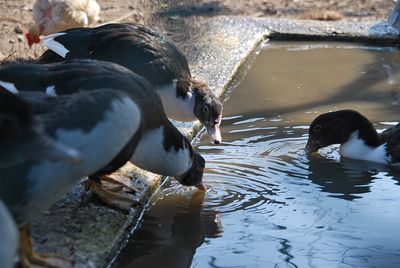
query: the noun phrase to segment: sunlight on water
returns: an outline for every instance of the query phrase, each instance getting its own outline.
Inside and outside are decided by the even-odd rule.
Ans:
[[[218,145],[209,145],[207,137],[203,137],[197,147],[208,163],[203,183],[209,188],[206,193],[183,187],[172,181],[172,186],[163,190],[159,199],[145,215],[142,226],[137,235],[123,251],[114,267],[400,267],[400,237],[398,231],[400,225],[399,184],[400,172],[394,168],[368,162],[340,159],[337,146],[325,148],[317,154],[306,156],[304,149],[307,139],[308,123],[320,113],[345,108],[358,109],[373,121],[380,131],[398,122],[398,107],[393,101],[393,84],[388,83],[388,78],[382,65],[394,57],[394,49],[361,47],[338,44],[313,44],[274,43],[259,55],[248,75],[225,103],[222,130],[224,142]]]

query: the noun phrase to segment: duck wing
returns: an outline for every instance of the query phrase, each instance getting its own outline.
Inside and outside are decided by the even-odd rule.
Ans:
[[[17,64],[7,65],[0,68],[0,86],[14,93],[20,91],[40,91],[48,93],[50,95],[62,95],[75,93],[81,91],[88,91],[103,88],[108,88],[121,91],[128,93],[133,97],[142,100],[156,103],[161,102],[158,95],[152,86],[144,78],[117,64],[93,60],[83,59],[77,59],[60,63],[50,64]]]
[[[101,143],[109,149],[111,156],[104,164],[101,169],[93,170],[93,174],[106,174],[114,171],[118,169],[130,159],[142,134],[142,116],[139,108],[132,100],[129,96],[122,92],[109,89],[98,89],[93,91],[79,92],[72,94],[55,97],[49,96],[41,92],[23,92],[19,95],[32,106],[37,122],[45,127],[45,132],[56,138],[61,132],[75,133],[76,138],[82,137],[91,138],[86,142]],[[106,124],[111,126],[105,129]],[[110,152],[116,150],[113,154]],[[75,148],[79,150],[82,148]]]
[[[43,39],[43,43],[48,49],[38,60],[39,63],[47,63],[58,62],[66,59],[85,58],[114,62],[119,64],[151,81],[154,86],[170,84],[172,79],[179,79],[183,77],[191,77],[187,60],[183,54],[168,38],[157,32],[147,27],[141,25],[126,23],[121,24],[108,24],[95,28],[80,28],[72,29],[56,34],[48,36]]]

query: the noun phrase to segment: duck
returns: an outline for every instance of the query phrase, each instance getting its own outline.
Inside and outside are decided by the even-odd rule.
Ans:
[[[33,113],[32,130],[21,133],[13,133],[12,142],[16,144],[22,144],[30,142],[29,146],[21,146],[15,149],[22,150],[18,155],[23,158],[2,165],[0,169],[0,178],[8,178],[2,180],[0,190],[0,197],[10,211],[16,223],[20,228],[20,259],[23,266],[28,267],[34,264],[48,264],[47,256],[34,253],[30,247],[29,222],[64,196],[80,178],[94,173],[111,162],[136,133],[140,128],[140,120],[132,120],[132,118],[140,118],[140,114],[136,104],[126,95],[118,91],[105,89],[86,92],[80,92],[66,96],[52,97],[40,92],[20,92],[17,96],[29,104]],[[39,129],[49,137],[46,142],[40,137],[35,137],[35,128]],[[53,152],[61,148],[71,148],[67,150],[70,161],[62,161],[67,158],[59,152]],[[3,121],[6,128],[13,125],[9,119]],[[59,144],[64,146],[53,148],[52,144]],[[118,128],[118,133],[112,130]],[[33,150],[39,146],[39,150]]]
[[[36,0],[33,6],[33,15],[34,23],[25,34],[29,47],[36,43],[40,43],[40,36],[47,35],[71,28],[82,27],[86,27],[100,20],[99,14],[100,12],[100,7],[96,0]]]
[[[31,106],[19,97],[12,93],[6,90],[0,86],[0,149],[0,168],[6,168],[23,162],[27,160],[49,159],[54,160],[62,160],[71,161],[77,158],[79,154],[77,151],[56,142],[44,134],[40,126],[35,123]]]
[[[48,50],[38,59],[38,63],[50,63],[62,61],[67,59],[86,58],[107,61],[119,64],[127,68],[148,80],[158,92],[161,98],[164,110],[169,118],[179,121],[190,122],[198,119],[205,127],[212,143],[218,144],[222,141],[220,126],[222,118],[222,104],[209,87],[203,82],[197,80],[192,77],[186,57],[173,42],[160,33],[148,27],[139,24],[127,23],[112,23],[93,28],[83,28],[71,29],[47,36],[43,38],[43,44]]]
[[[15,142],[15,134],[19,133],[22,134],[27,130],[31,130],[31,113],[28,106],[19,98],[8,92],[0,91],[0,146],[2,149],[0,152],[0,166],[7,166],[19,161],[22,156],[14,152],[18,150],[24,145]],[[18,235],[18,228],[10,212],[1,199],[0,200],[0,237],[3,237],[0,241],[0,267],[10,268],[14,267],[14,259],[17,253],[19,236]],[[20,147],[13,151],[12,146],[6,147],[10,141],[13,145]]]
[[[362,114],[354,110],[340,110],[338,111],[330,112],[320,115],[311,122],[309,129],[309,135],[306,147],[306,152],[309,153],[315,152],[324,147],[334,144],[340,144],[339,152],[342,157],[352,159],[388,164],[396,163],[400,162],[400,124],[389,128],[379,134],[371,122]]]
[[[64,162],[69,164],[74,163],[79,160],[79,153],[75,150],[57,142],[44,133],[42,126],[35,120],[31,106],[20,97],[2,88],[0,92],[0,146],[2,149],[0,152],[0,172],[1,176],[0,199],[0,217],[1,221],[0,228],[0,264],[1,267],[14,267],[14,260],[17,253],[18,244],[20,244],[19,250],[21,263],[26,268],[31,261],[42,263],[43,259],[38,255],[34,253],[31,247],[31,240],[29,234],[29,225],[25,222],[17,218],[17,213],[25,204],[16,207],[18,200],[28,200],[23,196],[28,196],[30,190],[35,187],[35,183],[30,187],[26,180],[22,179],[18,176],[24,172],[19,173],[17,169],[23,167],[25,162],[38,163],[45,161]],[[18,227],[23,234],[19,236]],[[14,172],[5,172],[12,170]],[[23,195],[20,191],[24,191]]]
[[[74,60],[51,64],[18,64],[5,66],[0,69],[0,85],[10,91],[19,94],[33,92],[39,92],[50,98],[59,99],[57,98],[68,99],[76,94],[88,94],[100,88],[106,88],[115,91],[115,94],[124,94],[133,101],[137,110],[124,109],[118,119],[113,118],[120,126],[112,126],[97,135],[103,139],[110,140],[107,144],[100,142],[105,146],[112,147],[119,152],[109,162],[86,173],[89,177],[89,187],[106,203],[115,207],[127,210],[132,204],[122,196],[117,196],[103,188],[100,180],[105,176],[117,170],[128,161],[142,169],[165,176],[172,176],[185,186],[195,186],[201,190],[205,190],[202,179],[205,162],[204,158],[194,151],[190,142],[168,119],[164,112],[160,98],[149,82],[126,68],[116,64],[94,60],[79,60]],[[99,120],[89,114],[102,107],[102,103],[97,104],[94,102],[85,104],[73,111],[85,115],[81,120],[87,120],[94,124]],[[140,127],[133,133],[128,141],[119,137],[120,132],[133,132],[129,124],[133,124],[140,119]],[[54,100],[51,107],[43,107],[41,103],[35,105],[37,114],[57,107]],[[82,115],[64,114],[65,118],[58,118],[59,123],[65,120],[73,120],[74,116],[82,117]],[[99,143],[98,138],[94,136],[90,146],[99,147],[93,143]],[[114,95],[110,94],[109,100]]]
[[[0,237],[3,237],[0,241],[0,266],[6,268],[10,268],[14,267],[14,259],[17,253],[19,236],[18,235],[18,230],[17,226],[10,213],[2,201],[0,199],[0,217],[1,221],[0,226]]]

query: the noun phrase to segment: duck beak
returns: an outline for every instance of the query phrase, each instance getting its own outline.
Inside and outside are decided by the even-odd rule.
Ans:
[[[220,130],[220,123],[219,123],[212,126],[213,125],[207,125],[206,127],[207,133],[210,139],[211,143],[216,144],[218,144],[222,142],[222,138]]]
[[[307,154],[310,154],[319,150],[320,146],[319,145],[317,142],[309,138],[306,145],[305,150]]]
[[[206,188],[205,187],[202,182],[202,179],[205,166],[205,161],[203,157],[199,154],[198,153],[194,153],[192,166],[189,170],[182,175],[180,176],[175,176],[175,180],[176,178],[178,180],[180,184],[187,186],[194,186],[198,188],[199,190],[203,190]]]
[[[80,153],[76,150],[59,143],[48,137],[43,135],[39,134],[37,138],[32,143],[26,155],[27,158],[31,160],[45,160],[66,162],[73,163],[77,163],[81,162]]]
[[[217,120],[218,123],[210,123],[206,124],[207,133],[210,138],[211,143],[218,144],[222,142],[221,130],[220,127],[222,119],[222,116],[220,115]]]

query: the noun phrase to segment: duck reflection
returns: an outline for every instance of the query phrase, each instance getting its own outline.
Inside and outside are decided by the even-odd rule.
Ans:
[[[202,211],[202,205],[205,194],[203,191],[197,191],[189,197],[178,193],[167,195],[162,198],[145,214],[141,228],[133,240],[122,251],[113,267],[172,267],[176,268],[185,267],[190,267],[192,260],[197,248],[208,238],[218,237],[222,235],[222,226],[220,220],[220,213],[216,211]]]
[[[350,201],[362,197],[362,194],[370,192],[370,185],[375,175],[382,171],[387,171],[388,167],[383,164],[373,162],[347,159],[343,159],[339,161],[332,159],[327,159],[319,155],[308,155],[309,163],[309,169],[310,173],[308,177],[312,182],[320,186],[321,191],[331,193],[331,197],[341,198]]]

